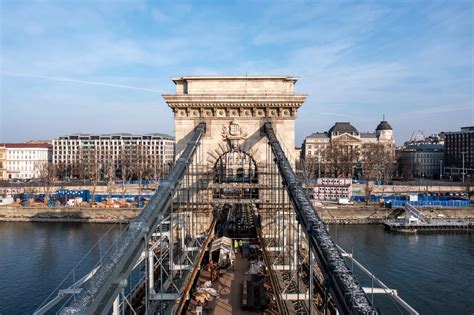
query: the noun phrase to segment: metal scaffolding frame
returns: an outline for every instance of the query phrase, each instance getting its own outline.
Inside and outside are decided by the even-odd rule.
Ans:
[[[156,314],[181,313],[185,305],[209,243],[213,237],[215,224],[212,207],[235,203],[250,204],[257,219],[257,229],[277,308],[279,313],[313,314],[318,311],[351,314],[373,314],[377,313],[363,289],[357,281],[330,237],[326,226],[318,216],[301,184],[293,172],[294,158],[282,145],[270,122],[266,122],[262,128],[268,140],[266,147],[266,161],[255,166],[254,174],[258,180],[253,180],[251,176],[241,176],[243,181],[227,181],[229,174],[225,173],[221,182],[215,182],[215,169],[211,170],[205,162],[204,152],[200,143],[207,126],[200,122],[189,136],[190,140],[167,179],[161,183],[153,198],[138,217],[128,225],[91,271],[65,290],[58,290],[58,296],[70,296],[59,313],[66,314],[107,314],[111,309],[113,314],[136,313]],[[251,194],[222,198],[222,190],[246,192]],[[41,307],[35,314],[43,314],[57,303],[55,298]]]
[[[183,194],[182,181],[191,166],[198,158],[202,163],[202,152],[195,157],[199,147],[200,141],[204,134],[206,129],[205,123],[199,123],[190,134],[190,140],[166,180],[161,183],[153,197],[137,218],[132,221],[97,264],[95,272],[89,275],[86,281],[72,284],[73,294],[59,312],[63,314],[107,314],[114,303],[114,313],[118,314],[117,306],[132,305],[125,297],[125,289],[128,285],[128,279],[132,276],[132,271],[139,267],[140,262],[144,264],[146,276],[150,269],[148,265],[154,255],[149,255],[149,241],[157,229],[161,230],[166,217],[170,217],[170,226],[173,227],[173,220],[175,216],[173,212],[173,203],[180,202]],[[173,248],[175,243],[173,239],[174,231],[170,228],[168,250],[170,259],[170,270],[174,271],[174,255]],[[149,282],[145,280],[145,296],[149,297]],[[48,311],[45,304],[35,313],[42,314]],[[148,305],[148,297],[145,301],[146,313]],[[164,246],[160,246],[160,251],[164,251]],[[176,272],[182,274],[183,269]],[[188,260],[190,255],[184,255]],[[141,259],[144,252],[145,259]],[[161,286],[164,290],[165,282]],[[120,295],[123,299],[120,304]],[[192,198],[198,198],[197,194]],[[126,309],[122,306],[122,312]]]
[[[302,233],[306,235],[309,252],[308,256],[310,269],[312,265],[312,257],[316,260],[325,277],[324,284],[334,301],[338,310],[343,313],[350,314],[376,314],[377,312],[357,280],[348,267],[343,257],[328,233],[326,225],[319,217],[301,183],[294,173],[292,166],[272,126],[271,122],[266,122],[263,127],[265,133],[268,139],[268,143],[271,148],[274,163],[277,167],[282,181],[283,190],[281,203],[283,207],[282,224],[281,234],[283,235],[283,242],[276,242],[280,246],[284,265],[289,265],[291,271],[291,262],[298,263],[300,246],[306,242],[296,242],[292,250],[291,242],[296,238],[300,238]],[[285,210],[287,202],[290,202],[294,211],[295,219],[288,218],[285,224]],[[295,288],[297,296],[300,289],[298,281]],[[311,314],[312,302],[307,303],[308,310]],[[302,229],[295,229],[294,224],[295,220]],[[312,297],[312,283],[309,287],[309,297]],[[289,286],[293,282],[294,286],[294,281],[289,281]],[[278,221],[280,216],[276,216]],[[288,233],[292,229],[293,233]]]

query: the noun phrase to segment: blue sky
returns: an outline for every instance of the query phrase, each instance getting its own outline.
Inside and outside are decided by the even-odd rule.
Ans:
[[[426,135],[441,131],[458,130],[461,126],[474,125],[473,77],[474,43],[474,6],[472,1],[372,1],[368,2],[304,1],[169,1],[1,1],[1,82],[0,141],[7,142],[52,138],[76,132],[106,133],[111,132],[147,133],[162,132],[173,134],[173,115],[159,94],[175,92],[170,78],[177,75],[242,74],[286,74],[298,76],[297,91],[310,94],[307,101],[299,112],[297,120],[297,144],[311,132],[328,130],[337,121],[350,121],[361,131],[373,131],[384,114],[393,127],[398,144],[405,141],[415,129],[422,129]]]

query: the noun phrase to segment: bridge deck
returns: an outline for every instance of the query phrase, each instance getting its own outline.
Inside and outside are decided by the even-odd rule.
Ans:
[[[217,281],[212,284],[212,287],[219,293],[219,297],[210,302],[206,302],[203,306],[203,314],[225,315],[230,314],[237,314],[254,315],[261,314],[261,312],[252,312],[243,310],[241,306],[242,304],[242,282],[249,279],[249,275],[245,274],[248,272],[250,265],[249,260],[238,253],[234,263],[234,270],[221,271],[220,275]],[[200,276],[198,280],[198,286],[202,285],[205,281],[210,281],[210,272],[204,268],[200,271]],[[195,299],[191,299],[190,304],[187,310],[186,314],[196,314],[196,307],[198,304]]]

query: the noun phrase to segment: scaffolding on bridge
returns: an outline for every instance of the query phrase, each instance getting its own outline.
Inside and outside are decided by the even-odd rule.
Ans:
[[[216,221],[213,214],[218,213],[223,205],[241,204],[250,209],[257,222],[257,235],[263,251],[263,256],[268,272],[267,279],[271,286],[272,309],[279,314],[311,314],[315,313],[376,314],[376,310],[329,235],[326,225],[322,222],[293,170],[295,160],[290,151],[282,147],[280,140],[269,121],[262,127],[267,141],[264,163],[254,165],[242,151],[230,150],[211,170],[204,162],[204,152],[199,144],[205,132],[205,124],[200,122],[189,136],[190,140],[167,179],[158,188],[153,198],[141,214],[124,229],[119,231],[117,239],[100,256],[99,262],[80,273],[78,267],[73,272],[69,284],[63,283],[41,306],[35,314],[44,314],[51,310],[64,314],[122,314],[126,312],[134,314],[180,314],[185,311],[201,267],[201,263],[214,236]]]

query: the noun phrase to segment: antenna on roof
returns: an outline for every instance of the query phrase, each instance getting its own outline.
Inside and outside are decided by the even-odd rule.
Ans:
[[[383,114],[383,121],[385,121],[385,114]]]

